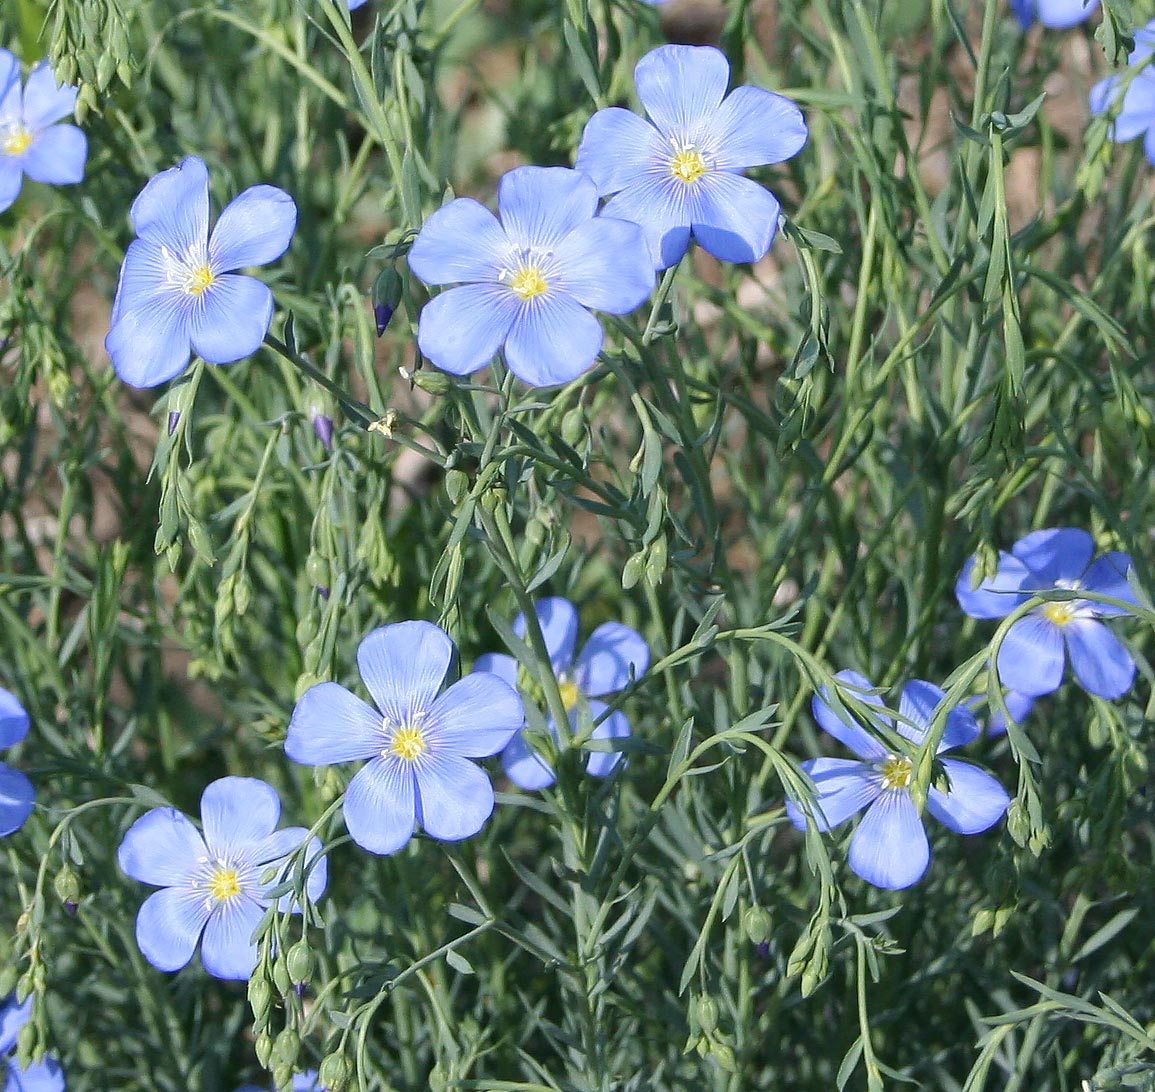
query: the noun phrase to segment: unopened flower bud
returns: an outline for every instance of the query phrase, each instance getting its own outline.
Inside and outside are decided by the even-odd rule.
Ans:
[[[317,437],[327,452],[332,451],[333,419],[326,414],[318,413],[312,416],[312,426]]]
[[[772,926],[772,920],[768,912],[760,906],[750,906],[743,915],[742,922],[743,928],[750,942],[759,946],[764,944],[769,938]]]
[[[176,430],[181,415],[180,411],[169,411],[167,422],[167,433],[170,438]]]
[[[302,939],[292,946],[287,953],[286,962],[289,976],[294,985],[303,985],[309,981],[313,972],[315,960],[311,949],[306,941]]]
[[[328,1092],[346,1092],[351,1074],[349,1062],[343,1053],[335,1052],[326,1056],[321,1063],[318,1076],[320,1086]]]
[[[69,913],[74,913],[79,901],[80,889],[78,878],[69,865],[65,864],[57,875],[54,882],[55,893]]]
[[[373,306],[377,336],[382,337],[402,297],[403,284],[400,276],[392,266],[384,268],[376,279],[372,292]]]

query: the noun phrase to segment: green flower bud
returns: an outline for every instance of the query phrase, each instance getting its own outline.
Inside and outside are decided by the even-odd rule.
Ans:
[[[287,968],[283,960],[278,960],[273,967],[273,982],[276,989],[281,996],[286,996],[293,990],[293,983],[289,976]]]
[[[80,898],[80,887],[78,877],[66,862],[55,878],[54,885],[55,892],[60,901],[67,907],[75,908]]]
[[[298,1057],[301,1043],[299,1034],[292,1028],[285,1028],[278,1035],[273,1045],[271,1057],[274,1066],[285,1066],[291,1069]]]
[[[319,1084],[329,1092],[344,1092],[348,1087],[352,1075],[350,1063],[342,1052],[334,1052],[329,1054],[322,1060],[319,1070]]]
[[[315,960],[311,949],[306,940],[302,939],[289,949],[286,958],[286,963],[289,976],[293,984],[297,986],[307,983],[310,979],[314,970]]]
[[[772,918],[766,910],[759,906],[752,906],[745,911],[742,921],[743,928],[749,941],[756,945],[767,942],[770,936],[772,927]]]
[[[716,1000],[708,995],[700,995],[693,1001],[692,1012],[693,1018],[704,1033],[710,1035],[716,1030],[718,1018],[718,1005]]]

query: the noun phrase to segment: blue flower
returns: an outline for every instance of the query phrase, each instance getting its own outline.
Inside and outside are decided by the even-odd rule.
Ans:
[[[48,1056],[21,1069],[13,1055],[20,1029],[26,1024],[31,1015],[33,1001],[31,997],[26,998],[23,1004],[17,1004],[14,993],[0,1003],[0,1075],[4,1077],[3,1092],[62,1092],[66,1084],[59,1064]]]
[[[73,112],[78,88],[69,86],[59,87],[48,61],[41,61],[30,73],[22,92],[19,63],[9,51],[0,48],[0,213],[15,203],[25,175],[33,181],[58,185],[78,183],[83,179],[88,143],[83,132],[73,124],[55,124]]]
[[[251,355],[262,344],[272,317],[273,299],[269,288],[256,278],[231,272],[240,268],[268,263],[279,257],[289,245],[296,223],[296,207],[290,195],[269,185],[251,186],[227,205],[209,235],[208,171],[201,159],[189,155],[178,166],[159,173],[147,183],[132,205],[131,218],[138,237],[129,247],[122,267],[105,344],[118,377],[135,387],[153,387],[178,375],[188,365],[191,349],[211,364],[227,364]]]
[[[1146,66],[1131,79],[1125,90],[1120,87],[1123,80],[1121,75],[1111,76],[1096,83],[1090,93],[1090,105],[1093,114],[1100,114],[1115,104],[1122,90],[1122,100],[1112,126],[1112,139],[1117,142],[1127,142],[1145,133],[1144,150],[1149,161],[1155,165],[1155,71],[1147,63],[1155,51],[1155,19],[1135,31],[1135,46],[1127,59],[1130,67]]]
[[[327,1092],[318,1083],[319,1076],[317,1070],[309,1070],[303,1073],[293,1075],[291,1085],[291,1092]],[[272,1092],[257,1085],[246,1085],[240,1088],[235,1092]]]
[[[1017,724],[1025,720],[1033,708],[1035,698],[1009,689],[1003,696],[1005,704],[1012,720]],[[987,734],[991,737],[1007,733],[1007,721],[999,709],[992,707],[988,721]]]
[[[11,834],[22,826],[32,811],[35,795],[32,784],[24,774],[0,762],[0,836]],[[22,741],[29,733],[30,723],[28,715],[15,696],[5,689],[0,688],[0,749],[8,748]]]
[[[428,217],[407,256],[411,270],[428,285],[459,285],[432,298],[420,312],[418,347],[437,367],[456,375],[469,374],[487,365],[501,348],[510,371],[527,383],[544,387],[571,381],[591,367],[603,343],[603,329],[589,309],[620,315],[635,310],[649,295],[655,284],[640,227],[621,219],[595,217],[599,194],[589,178],[566,168],[519,167],[502,176],[497,192],[500,220],[472,198],[457,198]]]
[[[202,835],[185,815],[173,808],[152,809],[128,829],[118,851],[119,866],[130,878],[162,888],[143,902],[135,924],[138,944],[147,961],[162,971],[176,971],[188,964],[203,933],[202,958],[207,973],[222,979],[249,979],[257,962],[258,950],[252,936],[272,900],[265,893],[291,876],[288,857],[303,844],[309,832],[301,826],[276,830],[282,808],[275,789],[261,780],[231,776],[213,781],[201,796]],[[319,855],[321,842],[312,837],[307,850],[310,866],[306,883],[307,901],[314,902],[323,894],[327,877],[327,861]],[[298,913],[301,908],[284,895],[279,908]]]
[[[354,842],[373,853],[395,853],[411,839],[417,822],[433,838],[452,842],[477,834],[492,813],[495,795],[488,774],[471,760],[499,752],[523,723],[523,709],[517,694],[504,682],[490,674],[471,674],[440,692],[455,651],[451,640],[439,627],[421,620],[383,626],[367,635],[358,648],[358,669],[380,712],[334,681],[315,685],[304,694],[293,711],[285,743],[286,755],[305,765],[327,765],[368,759],[348,784],[343,806],[345,824]]]
[[[813,715],[821,727],[857,754],[862,761],[820,758],[801,763],[818,790],[812,816],[819,830],[829,831],[865,808],[866,813],[851,838],[848,863],[853,872],[876,887],[901,890],[920,880],[930,861],[928,839],[910,793],[915,769],[908,753],[892,751],[856,722],[841,720],[825,701],[825,689],[812,702]],[[1005,813],[1010,797],[991,775],[969,764],[945,757],[939,760],[950,786],[945,790],[930,786],[925,807],[933,817],[956,833],[971,835],[988,829]],[[946,696],[940,688],[922,680],[911,680],[901,693],[897,720],[882,712],[871,718],[919,747],[935,712]],[[958,706],[948,712],[938,754],[973,741],[980,731],[971,711]],[[844,670],[836,675],[862,703],[882,709],[882,704],[863,675]],[[807,818],[801,807],[788,800],[785,808],[795,828],[806,830]]]
[[[1077,682],[1091,693],[1107,699],[1119,697],[1131,687],[1136,669],[1130,653],[1098,619],[1127,613],[1125,609],[1086,599],[1075,598],[1041,604],[1011,625],[996,656],[996,668],[1003,686],[1033,698],[1056,691],[1061,683],[1068,652]],[[1057,529],[1032,532],[1017,542],[1010,553],[1000,552],[997,572],[974,588],[970,587],[975,558],[969,558],[956,584],[956,596],[964,612],[973,617],[987,619],[1005,617],[1036,594],[1057,589],[1094,592],[1134,605],[1136,601],[1125,576],[1132,562],[1127,553],[1107,553],[1092,563],[1094,544],[1091,535],[1082,529]]]
[[[576,168],[591,175],[601,196],[614,195],[603,210],[604,215],[635,221],[644,228],[655,268],[662,269],[677,263],[688,249],[691,234],[706,251],[727,262],[754,262],[768,251],[777,227],[781,207],[773,194],[741,174],[746,168],[781,162],[798,153],[809,134],[800,110],[789,99],[755,87],[741,86],[726,94],[731,70],[724,54],[710,46],[665,45],[642,57],[635,69],[636,90],[650,120],[618,107],[600,110],[588,121],[577,152]]]
[[[596,721],[609,707],[597,698],[619,692],[648,669],[650,656],[645,640],[634,630],[618,622],[606,622],[595,629],[575,659],[578,619],[576,607],[565,598],[551,597],[533,604],[550,658],[550,668],[557,679],[562,700],[573,724],[580,703],[586,703],[591,719]],[[533,790],[546,788],[556,780],[553,768],[530,745],[523,732],[519,732],[502,751],[502,765],[507,777],[522,789]],[[474,670],[493,673],[515,688],[518,684],[518,664],[513,657],[502,654],[485,654],[477,659]],[[630,736],[630,724],[622,712],[616,710],[594,727],[591,739],[618,739]],[[595,776],[606,777],[621,760],[621,752],[590,752],[586,771]],[[519,614],[512,625],[516,635],[524,638],[526,630],[525,614]],[[550,718],[548,725],[557,739],[556,727]]]
[[[348,10],[352,11],[362,6],[368,0],[347,0]]]
[[[1098,7],[1099,0],[1011,0],[1011,8],[1024,30],[1029,28],[1036,19],[1050,29],[1064,29],[1072,27],[1088,19]]]

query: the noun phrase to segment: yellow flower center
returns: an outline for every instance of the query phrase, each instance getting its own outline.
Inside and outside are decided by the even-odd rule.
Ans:
[[[414,725],[404,725],[394,729],[389,745],[389,752],[393,755],[409,762],[416,761],[420,756],[428,751],[429,747],[421,728]]]
[[[189,266],[184,272],[181,281],[181,287],[186,293],[198,297],[204,293],[217,279],[215,274],[207,262],[201,262]]]
[[[910,787],[913,774],[913,765],[910,759],[904,756],[890,754],[882,762],[880,768],[882,775],[884,789],[905,789]]]
[[[214,867],[205,885],[210,899],[216,904],[222,904],[238,896],[242,893],[239,873],[236,868],[219,862]]]
[[[1064,626],[1074,618],[1076,613],[1076,607],[1073,601],[1047,603],[1043,606],[1042,612],[1047,619],[1059,626]]]
[[[580,695],[578,688],[574,682],[562,678],[559,682],[559,690],[563,705],[567,712],[573,709],[577,703]]]
[[[510,274],[507,282],[510,290],[522,300],[530,300],[543,294],[548,290],[548,284],[540,267],[533,265],[522,265]]]
[[[11,156],[18,156],[24,153],[33,142],[33,133],[21,125],[16,125],[6,131],[0,144],[4,153]]]
[[[708,173],[710,169],[702,153],[696,148],[691,145],[676,149],[670,161],[669,168],[671,175],[678,180],[685,184],[690,185],[696,182],[704,175]]]

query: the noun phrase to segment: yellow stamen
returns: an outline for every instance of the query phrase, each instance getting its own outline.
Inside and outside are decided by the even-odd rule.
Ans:
[[[562,679],[564,680],[559,680],[559,690],[563,705],[567,712],[573,709],[577,703],[580,695],[578,688],[574,682]]]
[[[905,789],[910,786],[913,775],[913,765],[910,759],[904,756],[890,754],[881,762],[880,770],[882,774],[884,789]]]
[[[548,289],[548,284],[541,269],[537,266],[531,265],[524,265],[512,272],[507,281],[509,287],[521,300],[530,300],[545,293]]]
[[[395,756],[410,762],[415,761],[429,749],[422,728],[411,725],[404,725],[394,729],[389,745],[389,751]]]
[[[200,297],[215,281],[217,277],[207,262],[202,262],[188,267],[184,272],[181,281],[181,286],[184,291],[191,295]]]
[[[1054,602],[1046,604],[1042,609],[1044,616],[1053,623],[1059,626],[1063,626],[1070,622],[1075,616],[1076,612],[1075,604],[1069,600],[1065,602]]]
[[[214,868],[205,885],[210,899],[217,904],[225,903],[241,894],[240,876],[236,868],[223,864],[217,864]]]
[[[695,183],[703,176],[708,173],[710,169],[702,153],[692,146],[676,150],[670,162],[669,169],[672,176],[687,185]]]
[[[4,153],[11,156],[18,156],[24,153],[33,142],[33,134],[23,126],[17,125],[6,132],[0,145]]]

